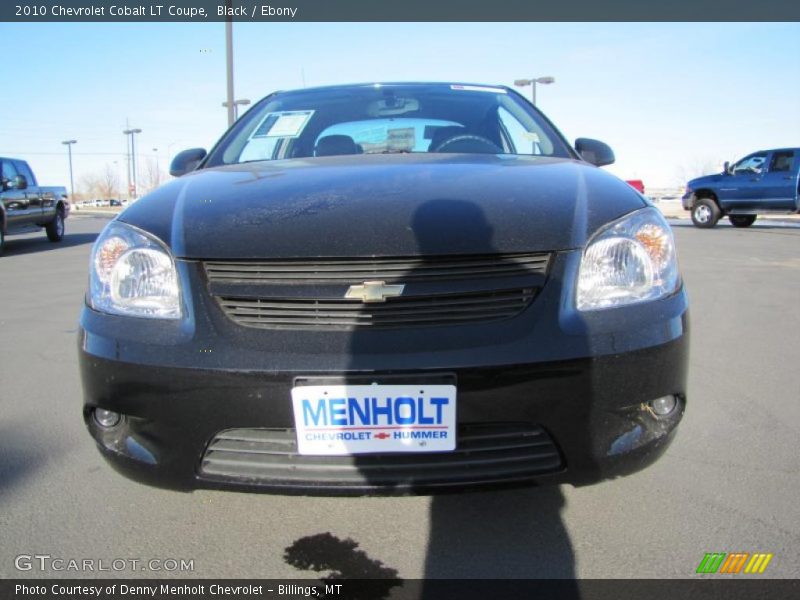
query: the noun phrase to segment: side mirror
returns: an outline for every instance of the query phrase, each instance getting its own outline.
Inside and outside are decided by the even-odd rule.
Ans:
[[[27,179],[24,175],[18,174],[12,183],[13,187],[19,190],[23,190],[27,189],[28,185]]]
[[[724,173],[728,175],[732,175],[732,169],[730,164],[729,161],[725,161],[724,164]]]
[[[175,177],[179,177],[196,169],[207,153],[205,149],[201,148],[192,148],[179,153],[174,157],[170,166],[170,174]]]
[[[575,148],[584,160],[596,166],[602,166],[614,163],[615,159],[614,153],[608,145],[598,140],[586,138],[577,138],[575,144]]]

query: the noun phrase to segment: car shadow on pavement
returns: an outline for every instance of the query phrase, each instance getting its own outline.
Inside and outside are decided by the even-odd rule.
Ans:
[[[377,600],[395,597],[419,600],[438,600],[452,596],[451,580],[475,581],[474,585],[459,588],[458,598],[486,598],[487,585],[494,580],[551,579],[567,580],[557,585],[559,600],[580,600],[580,595],[575,576],[574,553],[560,513],[566,503],[559,487],[551,486],[439,495],[431,497],[428,544],[420,547],[425,556],[423,580],[404,580],[397,570],[370,556],[351,538],[341,539],[329,532],[299,538],[284,550],[284,561],[299,570],[326,573],[319,582],[329,585],[356,579],[361,583],[349,592],[355,600]]]
[[[40,235],[22,238],[6,238],[3,254],[5,256],[21,255],[60,249],[94,243],[99,233],[67,233],[61,242],[54,243],[49,241],[44,234]]]
[[[571,579],[575,578],[574,555],[568,534],[561,517],[561,511],[566,503],[559,487],[553,486],[452,495],[436,496],[432,499],[430,513],[430,533],[425,568],[425,579]],[[579,598],[577,585],[572,593],[568,586],[561,589],[562,597],[571,600]],[[433,594],[425,593],[425,599],[432,598]]]
[[[31,435],[22,428],[11,425],[7,425],[0,428],[0,499],[19,483],[40,467],[46,461],[46,453],[39,449],[31,450]]]

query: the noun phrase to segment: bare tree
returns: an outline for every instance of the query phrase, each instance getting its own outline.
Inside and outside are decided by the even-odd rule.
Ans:
[[[117,197],[119,193],[119,179],[116,171],[111,164],[106,164],[101,171],[90,173],[81,177],[74,198],[76,200],[88,200],[101,199],[106,200]]]
[[[103,170],[96,179],[97,181],[97,186],[101,199],[108,199],[115,198],[118,196],[119,186],[119,181],[118,176],[114,168],[110,164],[106,164]]]
[[[69,197],[69,201],[72,203],[83,201],[89,199],[89,194],[84,188],[81,180],[76,185],[73,193]]]
[[[145,193],[153,190],[160,186],[164,179],[164,176],[161,170],[157,159],[149,157],[145,164],[145,171],[144,175],[143,186]]]
[[[79,183],[80,195],[86,199],[95,199],[100,197],[100,181],[96,174],[92,173],[82,176]]]
[[[682,164],[677,167],[675,173],[675,180],[676,186],[684,186],[690,180],[702,176],[721,172],[724,160],[710,157],[697,157]]]

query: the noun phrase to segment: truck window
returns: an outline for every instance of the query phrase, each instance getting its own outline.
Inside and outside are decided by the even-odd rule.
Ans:
[[[17,160],[15,165],[17,172],[25,177],[29,186],[35,186],[35,181],[32,172],[26,162]]]
[[[735,165],[733,169],[734,174],[746,174],[751,173],[758,174],[762,173],[765,161],[766,161],[766,153],[758,153],[744,158]]]
[[[769,168],[770,172],[788,172],[792,170],[794,158],[794,151],[780,151],[778,152],[774,152],[772,158]]]
[[[0,161],[0,181],[5,184],[13,180],[17,176],[17,172],[12,162],[7,160],[2,160],[4,161]]]

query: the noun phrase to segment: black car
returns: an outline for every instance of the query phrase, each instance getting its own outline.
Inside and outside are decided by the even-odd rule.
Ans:
[[[688,342],[687,303],[671,231],[659,212],[628,184],[596,167],[614,161],[612,150],[599,141],[579,138],[574,149],[542,114],[512,89],[477,85],[424,83],[339,86],[275,93],[261,100],[208,152],[192,149],[177,155],[170,171],[180,177],[131,205],[105,228],[94,245],[79,338],[85,421],[102,454],[123,474],[149,484],[182,489],[203,487],[305,493],[416,493],[487,485],[555,482],[588,483],[642,469],[665,451],[685,410]]]

